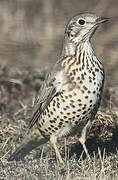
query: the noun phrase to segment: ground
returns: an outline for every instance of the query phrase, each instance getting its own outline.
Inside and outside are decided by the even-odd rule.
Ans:
[[[117,1],[100,1],[100,4],[96,1],[88,2],[84,2],[76,0],[72,1],[68,0],[62,1],[52,1],[52,4],[48,1],[35,0],[35,4],[32,0],[17,1],[13,4],[10,0],[0,1],[1,42],[0,40],[0,179],[3,180],[47,180],[58,180],[79,180],[77,179],[85,180],[99,180],[118,179],[118,96],[118,66],[117,59],[118,55],[117,38],[117,29],[118,24],[116,21],[118,16],[116,12],[117,8]],[[20,145],[26,130],[30,118],[32,106],[36,95],[40,89],[40,87],[45,78],[46,72],[54,62],[55,63],[58,58],[61,49],[64,30],[64,27],[69,18],[78,13],[78,7],[83,13],[87,8],[87,11],[111,18],[110,22],[100,27],[92,41],[97,54],[101,58],[105,68],[106,77],[103,96],[100,108],[95,118],[86,143],[91,159],[92,160],[88,160],[78,140],[78,137],[70,137],[59,141],[58,145],[65,163],[64,165],[59,164],[52,147],[48,143],[42,146],[35,148],[25,156],[23,160],[18,161],[8,162],[7,159],[14,150]]]

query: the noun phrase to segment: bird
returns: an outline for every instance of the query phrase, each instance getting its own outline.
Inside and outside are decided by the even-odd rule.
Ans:
[[[103,91],[104,81],[105,78],[104,67],[96,55],[91,43],[91,39],[94,33],[101,23],[102,24],[110,19],[105,17],[100,17],[95,14],[91,13],[81,13],[71,18],[67,24],[65,29],[64,40],[62,50],[60,57],[46,77],[35,100],[34,105],[32,109],[32,113],[29,124],[27,128],[28,133],[34,126],[36,131],[37,129],[41,135],[44,139],[44,143],[48,141],[50,142],[54,149],[57,157],[60,163],[64,162],[58,149],[57,144],[59,140],[65,137],[72,136],[78,134],[78,139],[82,146],[88,158],[89,154],[85,143],[87,138],[87,134],[91,127],[93,119],[94,119],[99,107]],[[24,142],[8,159],[8,161],[17,160],[18,155],[23,147],[24,147]]]

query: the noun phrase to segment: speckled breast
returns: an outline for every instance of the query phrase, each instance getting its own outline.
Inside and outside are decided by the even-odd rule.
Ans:
[[[71,62],[68,70],[65,65],[65,71],[73,84],[73,88],[67,89],[64,88],[64,90],[56,96],[52,100],[47,108],[42,114],[38,122],[38,127],[42,133],[46,136],[56,133],[54,134],[59,133],[60,129],[62,129],[69,125],[73,128],[78,126],[82,123],[84,127],[89,119],[93,119],[98,109],[101,97],[101,93],[103,85],[103,73],[102,69],[98,69],[98,67],[86,68],[78,67],[78,64],[72,59],[71,58]]]

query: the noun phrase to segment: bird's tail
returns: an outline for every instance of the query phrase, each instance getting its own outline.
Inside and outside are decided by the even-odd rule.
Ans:
[[[35,136],[33,133],[33,137],[31,133],[29,134],[28,134],[29,132],[27,131],[24,139],[21,145],[17,148],[15,152],[14,151],[8,159],[6,160],[11,161],[15,160],[18,161],[22,159],[24,159],[25,156],[31,151],[37,147],[47,142],[49,140],[45,138],[40,135],[39,134],[39,130],[38,133],[38,137],[35,129]]]

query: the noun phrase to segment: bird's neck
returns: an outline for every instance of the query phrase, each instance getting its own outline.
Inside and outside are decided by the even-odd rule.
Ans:
[[[76,45],[67,39],[65,39],[63,45],[63,47],[61,57],[71,56],[75,55]]]
[[[61,60],[65,57],[75,57],[75,63],[78,65],[83,69],[88,69],[92,66],[96,67],[97,66],[101,69],[103,69],[103,65],[102,64],[99,60],[95,54],[91,44],[90,40],[83,41],[79,42],[81,43],[75,44],[67,40],[64,43],[63,49],[62,51]]]
[[[77,44],[68,40],[68,38],[65,38],[62,52],[61,57],[74,56],[76,56],[76,53],[82,52],[83,51],[89,54],[94,53],[93,49],[91,45],[91,42],[89,40],[83,41],[82,41]]]

